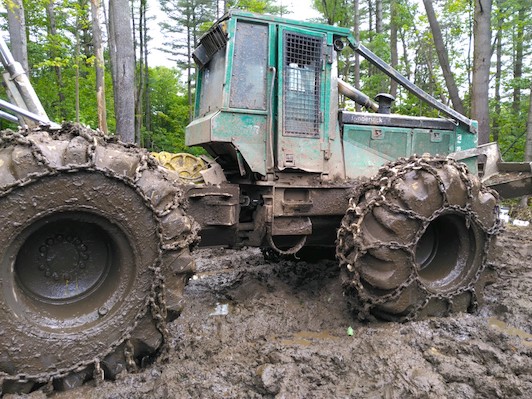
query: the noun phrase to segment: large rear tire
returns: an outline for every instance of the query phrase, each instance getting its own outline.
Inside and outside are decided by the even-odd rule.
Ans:
[[[344,291],[353,310],[360,319],[375,317],[388,320],[401,321],[424,317],[445,315],[450,312],[473,311],[478,305],[486,279],[486,257],[492,238],[498,232],[497,193],[482,186],[477,177],[471,174],[464,165],[449,159],[412,157],[387,165],[381,169],[376,177],[357,188],[338,232],[337,253],[342,268]]]
[[[137,368],[162,350],[168,334],[165,323],[179,315],[182,290],[193,269],[189,248],[196,241],[197,225],[185,215],[181,203],[182,191],[145,151],[116,141],[78,125],[66,125],[59,131],[2,132],[0,151],[0,386],[3,392],[32,390],[42,384],[51,382],[55,388],[61,390],[74,387],[89,379],[115,378],[122,370]]]

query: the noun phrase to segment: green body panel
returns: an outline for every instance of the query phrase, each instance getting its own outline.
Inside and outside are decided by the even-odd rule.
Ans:
[[[210,142],[212,135],[212,119],[220,113],[215,111],[215,113],[209,114],[204,117],[194,119],[186,128],[185,143],[188,146],[201,146],[202,144]]]
[[[425,153],[444,155],[456,151],[456,131],[392,127],[351,125],[344,125],[343,136],[344,153],[347,177],[354,177],[374,175],[383,164],[401,157],[408,157],[414,154],[421,155]]]
[[[235,156],[239,153],[246,161],[251,169],[256,172],[265,175],[266,137],[265,138],[267,116],[248,113],[243,113],[219,111],[193,121],[187,128],[189,133],[186,138],[186,145],[191,146],[199,145],[208,146],[212,143],[230,143],[235,152]]]

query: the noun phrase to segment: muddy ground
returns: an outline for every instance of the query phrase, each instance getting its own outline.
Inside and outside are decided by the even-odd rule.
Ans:
[[[97,387],[90,383],[77,390],[52,395],[56,399],[89,398],[345,398],[531,398],[532,392],[532,228],[508,228],[499,239],[493,258],[499,277],[497,283],[486,288],[484,304],[476,315],[464,314],[403,324],[391,323],[360,323],[352,320],[342,297],[337,264],[330,260],[312,264],[299,261],[266,262],[259,250],[198,250],[198,273],[186,289],[187,306],[181,318],[170,325],[172,340],[169,361],[156,363],[140,373],[122,375],[116,382],[106,382]],[[44,398],[45,393],[35,392],[25,397]]]

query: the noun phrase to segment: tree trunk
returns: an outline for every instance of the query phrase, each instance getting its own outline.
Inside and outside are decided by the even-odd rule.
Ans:
[[[530,92],[530,96],[528,114],[527,122],[526,127],[526,139],[524,159],[525,162],[532,162],[532,86],[531,84]],[[529,196],[524,196],[521,200],[519,206],[523,208],[528,207],[528,202]]]
[[[138,47],[135,39],[134,44],[134,49],[136,69],[138,72],[136,76],[135,123],[135,142],[140,144],[141,138],[141,132],[143,124],[143,114],[144,88],[144,66],[143,47],[144,49],[143,20],[144,4],[141,0],[139,7],[139,12],[138,35],[139,38]],[[134,36],[136,39],[136,34],[137,28],[135,22],[135,12],[132,2],[133,28]],[[136,59],[137,47],[140,49],[140,55],[138,60]]]
[[[55,9],[54,0],[49,0],[46,4],[46,12],[48,20],[48,30],[49,38],[51,46],[51,50],[49,55],[52,60],[59,56],[58,52],[56,48],[56,38],[58,34],[55,13]],[[62,74],[62,70],[60,66],[56,65],[54,68],[57,80],[58,91],[59,105],[60,114],[63,119],[66,119],[67,115],[67,112],[65,108],[65,96],[63,92],[64,86],[63,78]]]
[[[391,0],[390,33],[390,38],[391,60],[391,66],[396,69],[397,69],[399,61],[398,52],[398,37],[397,14],[397,0]],[[398,84],[394,79],[390,79],[390,94],[395,97],[397,96],[397,92]]]
[[[130,9],[128,0],[110,0],[109,8],[110,38],[110,48],[111,58],[116,62],[113,68],[114,76],[114,93],[115,105],[116,133],[122,142],[129,143],[133,143],[135,138],[135,91],[134,56],[134,42],[132,33]]]
[[[475,0],[474,19],[474,45],[473,68],[472,97],[472,118],[477,120],[479,125],[478,142],[480,144],[488,143],[490,134],[489,107],[489,81],[491,50],[491,11],[492,5],[491,0]]]
[[[373,26],[374,24],[373,16],[374,18],[373,8],[373,4],[372,0],[367,1],[368,5],[367,3],[368,10],[367,8],[368,16],[368,28],[369,36],[368,34],[369,42],[371,42],[372,41],[374,30]]]
[[[383,33],[383,7],[382,0],[376,0],[375,5],[375,29],[377,34],[379,34]]]
[[[423,1],[431,30],[438,58],[446,84],[449,95],[454,109],[460,113],[465,115],[465,110],[462,103],[454,77],[452,73],[449,61],[447,49],[444,43],[442,33],[432,4],[432,0],[423,0]]]
[[[521,80],[523,76],[523,64],[524,42],[524,37],[525,31],[524,27],[525,21],[525,3],[517,3],[519,8],[515,25],[516,25],[515,50],[513,66],[514,64],[513,75],[514,82],[513,95],[513,100],[512,109],[517,117],[521,112]]]
[[[528,112],[526,136],[525,157],[525,162],[532,162],[532,86],[531,84],[529,108]]]
[[[189,24],[187,24],[187,90],[189,109],[189,121],[191,121],[193,116],[193,110],[192,89],[192,46],[194,45],[192,42],[192,33],[193,27]],[[189,12],[188,17],[191,18]]]
[[[503,18],[500,11],[503,0],[497,0],[498,8],[499,10],[497,22],[496,47],[496,64],[495,87],[495,98],[494,96],[495,104],[495,112],[493,116],[493,123],[492,127],[493,139],[497,143],[499,139],[500,124],[501,106],[501,91],[502,69],[502,47],[503,25]]]
[[[144,11],[143,15],[144,21],[143,25],[144,27],[143,33],[144,39],[143,41],[144,45],[143,51],[144,57],[144,64],[145,68],[144,70],[145,76],[144,80],[145,90],[144,89],[145,97],[145,113],[145,121],[144,121],[146,130],[150,131],[152,130],[151,109],[150,85],[148,57],[148,35],[147,0],[141,0],[144,5]]]
[[[409,57],[408,50],[407,40],[405,36],[405,32],[402,28],[400,32],[402,46],[403,50],[403,60],[405,68],[405,75],[410,81],[412,78],[411,66]]]
[[[76,15],[76,20],[75,25],[76,29],[75,34],[75,62],[76,66],[75,71],[75,119],[79,124],[80,118],[80,75],[79,71],[80,63],[80,55],[81,51],[80,44],[80,20],[79,15]]]
[[[100,14],[101,0],[91,0],[92,29],[93,35],[93,42],[95,57],[96,87],[96,92],[98,112],[98,126],[101,131],[108,134],[106,105],[105,90],[105,70],[104,55],[101,30],[100,25]]]
[[[19,62],[27,73],[29,72],[29,67],[27,49],[27,45],[26,28],[24,8],[22,0],[10,0],[7,7],[8,27],[11,46],[11,51],[15,60]]]
[[[354,0],[354,31],[355,39],[360,43],[360,5],[359,0]],[[356,51],[355,54],[354,77],[354,85],[356,88],[360,88],[360,56]],[[356,111],[361,111],[362,106],[356,103]]]

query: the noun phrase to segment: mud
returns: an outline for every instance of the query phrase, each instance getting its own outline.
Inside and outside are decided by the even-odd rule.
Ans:
[[[96,387],[92,381],[77,390],[47,395],[46,388],[26,396],[6,396],[37,398],[133,398],[471,398],[529,398],[532,391],[532,254],[532,228],[508,228],[499,239],[491,258],[499,277],[496,283],[486,288],[484,304],[475,315],[463,314],[402,324],[373,322],[364,324],[353,321],[340,291],[339,273],[336,261],[321,261],[312,264],[299,261],[266,262],[259,250],[202,250],[197,252],[198,273],[186,289],[187,304],[182,316],[170,325],[171,347],[168,357],[135,374],[123,374],[114,382],[107,381]]]

